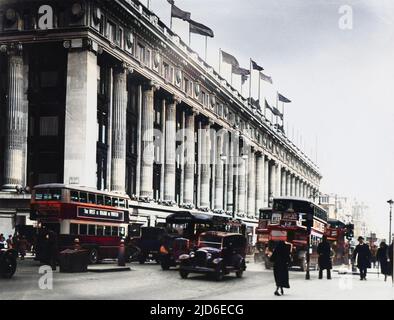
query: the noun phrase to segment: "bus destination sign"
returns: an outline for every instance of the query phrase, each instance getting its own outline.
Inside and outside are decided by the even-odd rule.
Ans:
[[[78,217],[85,218],[91,218],[103,220],[120,221],[124,221],[123,212],[115,211],[102,210],[94,209],[90,208],[78,207]]]

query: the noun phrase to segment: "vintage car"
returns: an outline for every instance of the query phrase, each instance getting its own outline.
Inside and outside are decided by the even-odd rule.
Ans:
[[[154,227],[141,227],[141,237],[133,239],[132,244],[139,248],[139,254],[137,258],[140,264],[144,264],[148,260],[154,260],[158,263],[160,263],[160,249],[162,242],[162,240],[166,233],[164,228]]]
[[[16,250],[10,249],[1,249],[0,252],[0,277],[5,278],[11,278],[14,274],[16,270],[17,264],[17,254]]]
[[[200,235],[198,241],[197,248],[188,254],[184,254],[179,257],[180,261],[180,276],[184,279],[188,277],[189,273],[200,273],[212,275],[218,281],[222,280],[223,276],[228,274],[231,272],[235,272],[238,278],[242,277],[243,273],[246,269],[245,257],[247,244],[246,238],[242,234],[224,232],[208,231]]]
[[[188,254],[190,250],[190,242],[188,239],[177,236],[168,234],[163,239],[162,244],[160,248],[160,259],[162,270],[167,270],[171,267],[175,267],[179,265],[180,261],[179,257],[184,254]]]

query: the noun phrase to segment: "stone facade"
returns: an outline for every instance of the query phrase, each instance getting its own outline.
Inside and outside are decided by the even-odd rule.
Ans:
[[[318,191],[321,174],[315,164],[309,159],[266,119],[263,111],[252,108],[244,97],[194,52],[150,11],[137,1],[125,0],[46,1],[43,8],[35,1],[16,1],[4,0],[0,7],[0,77],[0,93],[1,123],[6,124],[7,131],[3,132],[0,182],[3,192],[0,201],[0,207],[6,207],[7,197],[19,186],[23,187],[45,182],[57,182],[87,186],[131,195],[136,219],[144,216],[151,225],[161,221],[170,212],[187,209],[227,213],[243,219],[252,225],[256,224],[260,208],[269,206],[274,196],[309,197]],[[43,160],[39,147],[31,141],[45,141],[45,135],[51,135],[63,149],[56,149],[55,143],[51,155],[62,164],[60,170],[39,167]],[[38,81],[29,69],[37,67],[36,59],[28,59],[34,52],[47,51],[54,48],[60,53],[48,61],[59,61],[58,67],[41,71]],[[58,95],[58,111],[48,116],[39,98],[26,93],[36,90],[42,98],[54,98],[46,88],[52,85],[65,95]],[[26,208],[28,195],[23,194],[19,197]],[[33,129],[33,122],[41,125],[40,129]],[[46,69],[44,60],[39,68]]]

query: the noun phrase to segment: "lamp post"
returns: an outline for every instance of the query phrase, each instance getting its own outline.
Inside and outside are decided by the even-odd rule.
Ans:
[[[392,247],[392,251],[393,251],[391,256],[393,257],[394,255],[394,246],[392,240],[391,228],[392,216],[392,208],[394,201],[391,199],[386,202],[388,203],[390,207],[389,216],[389,237],[388,242],[389,240],[389,246],[391,243]],[[394,286],[394,268],[393,258],[391,258],[392,268],[393,270],[391,270],[392,274],[392,286]]]
[[[387,203],[388,203],[390,208],[389,213],[389,239],[388,237],[389,245],[390,245],[392,241],[391,225],[392,221],[392,206],[394,202],[392,199],[388,200]]]

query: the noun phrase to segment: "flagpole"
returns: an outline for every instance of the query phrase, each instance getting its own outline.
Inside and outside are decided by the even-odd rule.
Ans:
[[[221,56],[221,48],[219,48],[219,74],[221,77],[221,59],[222,61]]]
[[[251,100],[252,84],[252,61],[250,57],[250,72],[249,87],[249,102],[251,105]]]
[[[190,25],[189,26],[189,47],[191,47],[191,38]]]
[[[205,36],[205,61],[207,61],[207,36]]]
[[[258,90],[259,103],[261,103],[261,77],[260,72],[259,70],[259,74],[258,87],[259,87]]]
[[[172,21],[173,23],[172,19],[173,21],[172,15],[171,13],[170,24],[170,30],[172,30]]]

